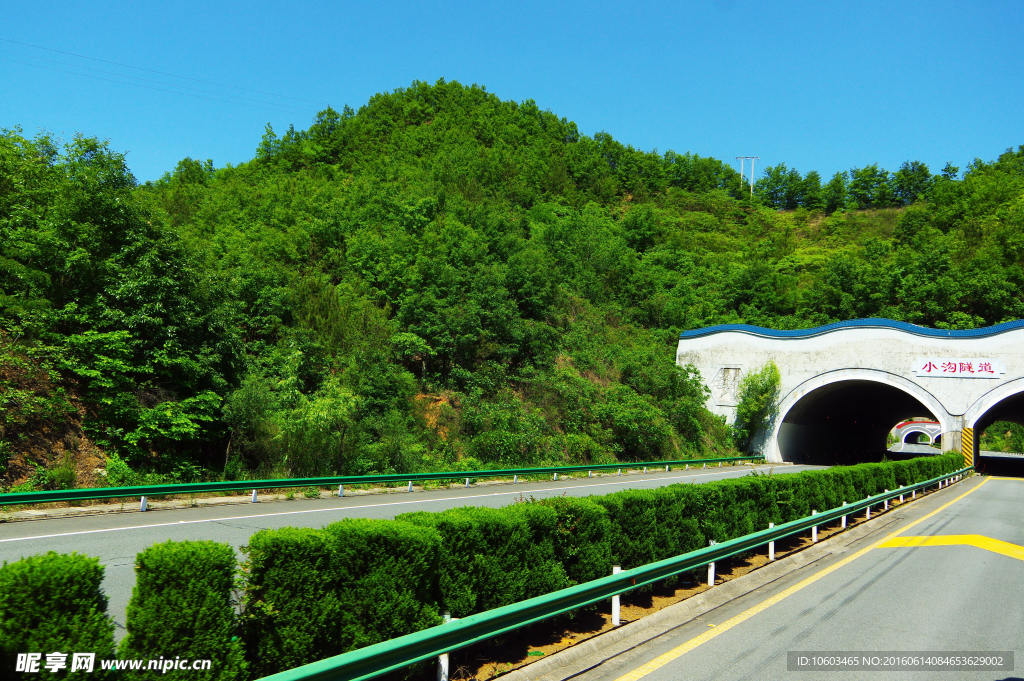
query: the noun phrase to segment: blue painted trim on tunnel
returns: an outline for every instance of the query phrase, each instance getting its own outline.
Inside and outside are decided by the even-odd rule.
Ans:
[[[880,328],[896,330],[923,337],[971,339],[986,338],[1017,329],[1024,328],[1024,320],[1016,320],[988,327],[963,330],[934,329],[894,320],[879,318],[868,318],[837,322],[808,329],[792,330],[778,330],[744,324],[726,324],[685,331],[680,334],[680,339],[692,339],[725,332],[735,332],[771,338],[788,339],[803,339],[851,328]]]

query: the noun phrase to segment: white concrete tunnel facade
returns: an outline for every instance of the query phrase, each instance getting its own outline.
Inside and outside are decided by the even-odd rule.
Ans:
[[[972,464],[978,451],[975,430],[997,420],[1024,421],[1024,320],[978,329],[952,331],[926,328],[886,319],[859,319],[805,330],[781,331],[746,325],[724,325],[684,332],[680,337],[676,358],[678,365],[695,365],[711,391],[707,406],[712,412],[734,421],[741,378],[773,361],[782,375],[779,399],[768,428],[753,435],[751,449],[763,453],[770,462],[798,460],[801,450],[858,436],[857,421],[844,417],[844,412],[865,414],[864,428],[872,418],[872,432],[881,432],[881,420],[893,416],[883,429],[887,432],[905,417],[930,415],[940,423],[942,451],[961,450]],[[815,411],[815,405],[830,404]]]

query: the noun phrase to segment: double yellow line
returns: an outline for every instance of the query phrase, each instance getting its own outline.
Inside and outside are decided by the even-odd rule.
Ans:
[[[975,491],[987,482],[987,477],[981,483],[947,503],[922,517],[887,535],[883,538],[822,570],[694,638],[620,677],[615,681],[636,681],[651,673],[769,608],[869,552],[886,545],[899,535],[939,513]],[[899,541],[909,541],[919,538],[906,538]],[[999,540],[988,540],[995,543]]]

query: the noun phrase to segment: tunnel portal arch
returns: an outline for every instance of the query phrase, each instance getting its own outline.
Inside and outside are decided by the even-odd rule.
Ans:
[[[864,369],[848,369],[820,375],[803,383],[780,400],[772,428],[765,433],[764,452],[770,460],[781,462],[830,464],[854,462],[879,458],[886,452],[886,437],[894,426],[906,419],[928,413],[946,430],[950,425],[942,422],[947,413],[935,397],[919,386],[903,378],[883,371]],[[923,428],[917,432],[927,433]]]
[[[974,403],[964,416],[964,426],[962,432],[962,448],[965,453],[970,452],[977,463],[982,456],[980,445],[981,435],[989,426],[998,421],[1005,421],[1024,425],[1024,378],[1007,382],[989,392]]]

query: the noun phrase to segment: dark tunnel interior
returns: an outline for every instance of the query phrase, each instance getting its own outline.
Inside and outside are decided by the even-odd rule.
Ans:
[[[900,389],[874,381],[850,380],[827,385],[810,392],[794,405],[785,416],[778,435],[778,443],[783,461],[823,465],[848,464],[880,460],[884,457],[899,459],[901,455],[886,451],[887,435],[896,424],[907,418],[926,415],[935,416],[916,398]],[[920,454],[906,454],[907,458]]]

